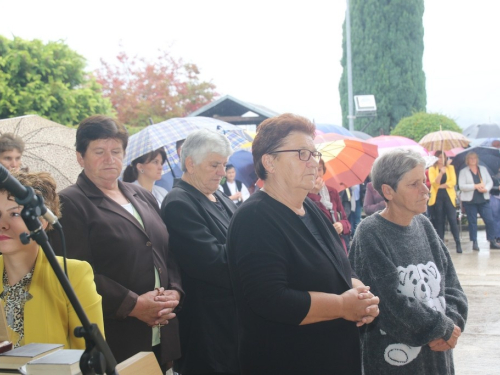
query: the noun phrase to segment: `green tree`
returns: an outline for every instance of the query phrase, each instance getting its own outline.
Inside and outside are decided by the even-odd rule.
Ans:
[[[16,37],[12,40],[0,36],[0,118],[7,118],[30,114],[37,114],[62,124],[68,125],[78,123],[83,119],[94,114],[112,114],[112,107],[108,99],[103,98],[100,86],[93,77],[85,72],[85,59],[61,41],[44,43],[39,40],[29,41]]]
[[[401,119],[418,111],[426,111],[425,75],[422,66],[422,60],[424,48],[423,41],[424,30],[423,25],[424,0],[350,0],[353,95],[374,95],[377,103],[377,118],[356,118],[355,128],[373,135],[388,134]],[[344,127],[348,124],[347,70],[346,63],[345,22],[342,63],[343,71],[339,86]]]
[[[462,129],[457,125],[455,121],[444,115],[435,113],[429,113],[421,112],[413,114],[414,115],[402,119],[390,134],[393,135],[403,136],[414,140],[418,142],[426,135],[432,132],[443,130],[448,130],[462,133]]]
[[[144,126],[148,124],[150,118],[156,123],[175,117],[182,117],[211,102],[216,95],[214,84],[200,80],[198,67],[194,64],[188,64],[179,59],[172,57],[168,51],[161,51],[156,60],[149,61],[143,58],[129,56],[124,52],[118,53],[116,65],[101,61],[101,67],[96,73],[99,82],[103,87],[105,96],[111,100],[120,122],[133,126]]]

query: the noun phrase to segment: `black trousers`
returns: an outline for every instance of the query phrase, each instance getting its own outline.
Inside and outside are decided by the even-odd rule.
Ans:
[[[456,208],[452,203],[450,197],[446,192],[446,195],[440,194],[436,197],[436,201],[434,205],[433,215],[434,215],[437,234],[443,241],[444,237],[445,227],[445,221],[447,217],[450,224],[450,229],[453,236],[455,242],[459,242],[459,230],[457,222],[456,212]]]

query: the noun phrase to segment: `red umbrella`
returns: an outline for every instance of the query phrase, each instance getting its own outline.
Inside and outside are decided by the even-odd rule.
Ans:
[[[325,164],[326,170],[324,178],[326,184],[334,188],[339,192],[347,188],[357,184],[363,183],[369,174],[374,161],[378,157],[377,146],[353,137],[348,137],[337,134],[324,134],[316,137],[315,141],[317,148],[322,154],[322,158]]]

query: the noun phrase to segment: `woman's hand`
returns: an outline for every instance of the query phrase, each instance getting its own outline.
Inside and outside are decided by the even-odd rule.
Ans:
[[[343,226],[341,222],[335,222],[333,225],[336,231],[339,235],[342,234],[343,230]]]
[[[369,293],[370,288],[366,286],[360,286],[351,289],[345,292],[340,296],[342,301],[342,317],[347,320],[357,322],[358,327],[372,322],[379,314],[378,303],[379,305],[379,298],[375,296],[370,292]]]
[[[167,324],[168,319],[172,319],[175,315],[172,312],[179,303],[179,301],[168,296],[163,296],[163,287],[158,290],[151,291],[139,296],[134,309],[130,312],[129,316],[134,317],[144,322],[150,326],[161,324]]]
[[[446,173],[446,166],[444,166],[440,168],[440,174],[442,174]]]
[[[237,200],[241,199],[242,195],[241,192],[236,192],[236,193],[228,197],[232,200]]]
[[[483,184],[481,184],[481,185],[478,189],[478,191],[482,193],[485,193],[489,190],[485,189],[485,188]]]
[[[453,330],[452,335],[448,341],[446,341],[442,338],[436,339],[432,341],[428,344],[432,351],[446,351],[455,348],[456,345],[461,334],[461,329],[457,326],[455,325]]]
[[[487,190],[486,190],[484,185],[481,181],[481,183],[477,184],[474,185],[474,188],[480,192],[483,193],[487,192]]]
[[[440,338],[432,341],[428,344],[431,350],[434,351],[446,351],[451,349],[450,347],[444,339]]]
[[[452,335],[448,341],[446,341],[448,345],[449,345],[451,349],[455,348],[456,345],[458,341],[458,339],[461,335],[461,330],[459,326],[454,325],[454,329],[452,333]]]
[[[176,290],[166,290],[165,291],[163,287],[156,289],[159,295],[155,297],[155,301],[167,302],[168,301],[177,301],[179,304],[180,298],[180,293]],[[155,321],[154,325],[162,324],[163,325],[168,324],[168,320],[170,320],[176,317],[176,313],[173,313],[174,308],[169,307],[164,309],[159,312],[159,318]]]
[[[325,184],[323,178],[319,176],[317,176],[314,187],[310,191],[310,193],[314,194],[318,194]]]

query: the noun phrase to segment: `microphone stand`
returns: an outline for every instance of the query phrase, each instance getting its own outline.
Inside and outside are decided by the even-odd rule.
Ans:
[[[76,337],[83,337],[85,340],[86,348],[80,360],[80,368],[83,375],[93,375],[98,374],[119,375],[115,368],[117,363],[108,345],[104,339],[96,324],[91,324],[78,299],[66,275],[65,275],[58,262],[55,254],[48,240],[48,236],[42,227],[39,217],[43,215],[47,209],[44,205],[42,197],[35,194],[31,187],[25,187],[28,192],[27,196],[23,198],[15,198],[16,202],[23,207],[21,215],[30,233],[24,233],[20,235],[22,244],[28,244],[31,238],[41,246],[45,254],[68,298],[82,324],[83,327],[76,327],[74,332]]]

